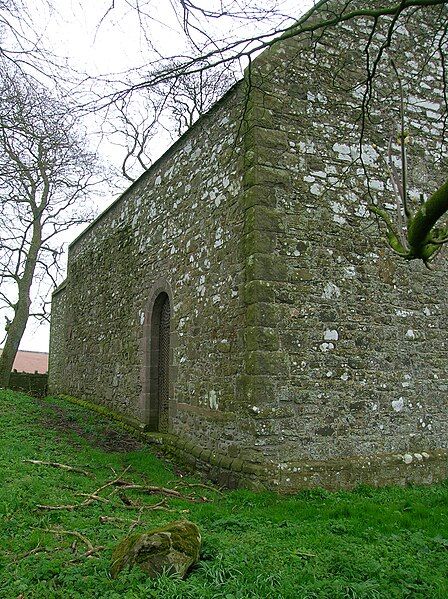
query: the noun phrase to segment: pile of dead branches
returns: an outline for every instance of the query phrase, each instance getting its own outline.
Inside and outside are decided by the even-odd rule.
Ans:
[[[212,500],[197,492],[206,489],[221,494],[220,490],[205,484],[179,481],[172,487],[157,486],[144,483],[137,483],[129,479],[129,465],[119,475],[112,469],[113,474],[111,478],[87,493],[79,492],[74,495],[83,498],[74,503],[57,505],[37,504],[35,510],[58,511],[72,511],[85,508],[95,503],[100,503],[123,509],[137,510],[137,515],[129,519],[105,515],[100,516],[99,520],[101,524],[114,523],[128,525],[128,533],[138,526],[146,524],[142,521],[143,514],[149,510],[160,510],[168,512],[189,513],[188,509],[170,507],[169,500],[181,500],[192,503],[204,503]],[[85,547],[85,552],[70,562],[75,562],[81,559],[93,557],[106,547],[96,546],[83,534],[77,531],[67,530],[60,528],[46,528],[41,531],[51,533],[57,536],[69,537],[73,539],[71,547],[74,552],[78,543],[82,543]],[[35,460],[23,460],[34,465],[46,466],[80,474],[89,478],[94,478],[93,474],[82,468],[55,462]],[[49,550],[39,544],[35,548],[18,558],[23,559],[30,555],[42,552],[52,553],[68,547],[57,547]],[[158,501],[150,503],[135,498],[135,495],[150,496],[158,496]]]

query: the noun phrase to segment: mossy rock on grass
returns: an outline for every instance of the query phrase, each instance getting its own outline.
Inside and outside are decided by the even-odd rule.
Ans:
[[[136,564],[153,579],[163,573],[174,574],[184,579],[189,568],[197,562],[199,558],[201,545],[201,534],[196,524],[186,520],[172,522],[162,527],[153,529],[142,533],[135,533],[124,538],[117,546],[113,552],[110,572],[111,578],[116,578],[120,571],[126,567],[132,568]]]

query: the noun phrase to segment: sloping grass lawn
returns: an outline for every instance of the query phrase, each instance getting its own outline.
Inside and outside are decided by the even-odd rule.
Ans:
[[[386,598],[448,599],[448,484],[442,484],[427,488],[391,488],[376,490],[364,487],[354,492],[330,493],[320,490],[284,497],[271,493],[255,493],[243,490],[221,493],[201,485],[201,480],[183,476],[124,430],[97,415],[59,399],[38,400],[11,391],[0,391],[0,597],[7,599],[95,599],[174,599],[221,598],[225,599]],[[165,576],[155,581],[147,578],[138,568],[123,572],[113,581],[108,576],[112,548],[130,529],[138,531],[184,517],[198,524],[203,534],[202,560],[185,581]],[[124,485],[111,483],[118,479],[141,485],[174,488],[188,499],[124,489]],[[29,462],[25,460],[56,462],[82,469],[85,473]],[[70,509],[48,509],[54,507],[75,506]],[[161,509],[149,509],[157,503]]]

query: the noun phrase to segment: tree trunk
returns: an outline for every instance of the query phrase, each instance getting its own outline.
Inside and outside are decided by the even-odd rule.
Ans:
[[[28,321],[31,303],[30,292],[40,248],[42,241],[42,226],[40,221],[41,213],[35,217],[33,228],[33,233],[22,277],[18,282],[18,300],[15,307],[14,317],[7,329],[7,334],[2,353],[0,357],[0,388],[7,388],[9,384],[10,376],[17,351]]]
[[[14,317],[8,328],[7,335],[2,353],[0,357],[0,388],[7,388],[9,384],[10,375],[18,348],[27,324],[30,306],[29,292],[25,298],[19,299]]]

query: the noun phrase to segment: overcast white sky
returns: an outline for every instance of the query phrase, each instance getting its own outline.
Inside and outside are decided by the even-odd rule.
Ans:
[[[29,0],[29,9],[31,17],[43,34],[46,45],[51,47],[56,55],[66,57],[70,65],[82,72],[94,76],[101,74],[125,72],[131,69],[145,65],[150,56],[144,33],[148,34],[148,30],[142,31],[136,12],[129,7],[129,0],[115,0],[114,9],[107,13],[113,0],[54,0],[52,8],[45,4],[45,0]],[[172,54],[180,51],[182,47],[180,29],[174,17],[171,0],[159,0],[157,4],[156,21],[151,22],[150,38],[152,43],[166,54]],[[31,318],[21,344],[20,349],[38,351],[48,351],[49,339],[49,325],[36,323]],[[312,0],[285,0],[281,3],[284,14],[299,16],[312,5]],[[100,150],[109,160],[119,162],[120,151],[106,140],[102,140]],[[153,159],[157,158],[169,145],[169,139],[167,135],[163,140],[158,139]],[[245,37],[255,32],[254,26],[246,23],[241,30]],[[226,37],[230,22],[221,22],[221,35]],[[211,8],[216,0],[202,0],[201,6]],[[114,198],[112,196],[104,199],[100,208],[104,209]],[[67,240],[69,242],[79,234],[79,229],[71,232]],[[265,0],[257,3],[265,8],[274,0]]]

